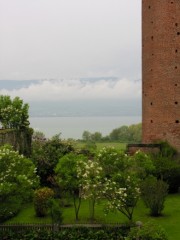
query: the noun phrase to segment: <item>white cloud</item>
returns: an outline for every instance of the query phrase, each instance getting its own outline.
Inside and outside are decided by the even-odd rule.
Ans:
[[[127,79],[107,80],[108,79],[96,80],[97,81],[74,79],[76,80],[46,80],[39,82],[35,84],[30,84],[28,87],[24,88],[10,90],[4,89],[0,90],[0,94],[6,95],[10,95],[12,97],[18,96],[26,101],[52,101],[65,100],[88,99],[136,99],[140,98],[141,94],[141,80],[135,81],[131,81]]]

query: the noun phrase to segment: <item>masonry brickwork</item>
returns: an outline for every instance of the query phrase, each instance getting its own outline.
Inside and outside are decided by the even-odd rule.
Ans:
[[[142,0],[142,113],[143,143],[153,143],[157,141],[167,141],[178,150],[180,150],[180,0]]]

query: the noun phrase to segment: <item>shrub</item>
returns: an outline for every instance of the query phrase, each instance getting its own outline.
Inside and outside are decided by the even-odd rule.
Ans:
[[[0,204],[0,223],[7,219],[17,214],[20,209],[21,203],[30,200],[33,194],[33,190],[38,184],[38,178],[36,175],[36,171],[35,167],[32,162],[32,161],[26,158],[22,155],[15,151],[13,149],[10,145],[5,145],[0,148]]]
[[[40,229],[36,228],[36,230],[29,229],[25,229],[18,232],[19,231],[10,230],[4,231],[0,231],[0,239],[9,240],[17,240],[21,239],[26,240],[49,240],[53,239],[60,240],[100,240],[123,240],[127,234],[128,228],[111,228],[113,227],[107,228],[91,228],[81,227],[75,228],[77,227],[74,227],[70,228],[63,228],[58,231],[52,231],[44,229]]]
[[[58,201],[54,199],[50,199],[49,204],[51,214],[52,222],[57,224],[61,224],[63,220],[62,211],[58,202],[56,202]]]
[[[180,165],[178,161],[178,160],[173,157],[169,157],[158,155],[160,156],[156,156],[153,158],[153,162],[156,168],[155,172],[155,176],[160,179],[161,179],[169,184],[169,191],[170,193],[174,193],[178,192],[178,188],[180,187]]]
[[[34,194],[34,206],[36,214],[39,217],[43,217],[47,214],[49,207],[48,201],[52,198],[53,198],[54,194],[54,191],[51,189],[47,187],[43,187],[43,188],[36,190]]]
[[[167,234],[166,233],[164,229],[160,226],[155,225],[151,223],[148,223],[146,224],[140,228],[139,227],[135,227],[131,228],[131,229],[128,235],[127,240],[138,240],[136,239],[143,240],[168,240]]]
[[[141,184],[141,188],[142,198],[147,208],[148,207],[150,210],[150,214],[153,216],[157,216],[161,215],[163,208],[164,210],[164,205],[165,199],[168,193],[168,184],[161,180],[158,180],[154,177],[148,177],[148,178],[144,180],[145,181]]]

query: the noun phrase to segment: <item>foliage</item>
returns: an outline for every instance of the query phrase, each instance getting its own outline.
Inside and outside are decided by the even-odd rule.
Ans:
[[[140,151],[137,151],[132,157],[133,160],[132,171],[142,180],[149,176],[154,174],[156,169],[153,162],[151,155],[145,153]]]
[[[29,116],[28,112],[29,108],[28,104],[24,104],[22,100],[18,97],[16,97],[12,100],[11,100],[10,96],[8,96],[0,95],[0,121],[3,127],[4,128],[23,129],[28,127],[29,126],[29,122],[28,120]]]
[[[160,179],[168,183],[169,187],[169,191],[170,193],[174,193],[178,192],[178,188],[180,187],[180,165],[176,159],[172,157],[170,157],[159,155],[155,155],[157,156],[153,156],[152,161],[153,159],[153,163],[155,166],[156,167],[154,175],[159,179]]]
[[[61,224],[63,220],[62,212],[62,208],[61,210],[60,205],[57,200],[53,199],[50,199],[48,202],[48,207],[49,205],[52,221],[53,224]]]
[[[109,135],[105,136],[101,136],[103,135],[99,132],[96,132],[92,133],[86,130],[83,132],[82,137],[83,141],[90,142],[88,141],[101,142],[114,141],[130,143],[128,142],[141,142],[142,129],[142,125],[140,122],[139,124],[135,124],[128,126],[125,125],[118,128],[112,130]]]
[[[19,211],[20,205],[23,201],[27,201],[32,196],[33,192],[33,188],[38,185],[38,178],[36,175],[36,170],[34,164],[28,159],[18,153],[18,152],[14,151],[12,147],[8,145],[3,145],[5,146],[0,147],[0,200],[1,204],[0,213],[0,222],[11,217]]]
[[[160,155],[163,157],[170,157],[170,158],[174,156],[176,153],[176,149],[175,149],[167,142],[160,142],[161,148]]]
[[[26,240],[39,240],[37,239],[46,240],[57,239],[70,240],[100,240],[98,239],[109,240],[111,239],[116,240],[121,240],[125,239],[125,235],[126,236],[129,229],[127,227],[115,228],[117,227],[105,228],[95,228],[77,227],[74,227],[70,228],[64,228],[58,231],[51,231],[43,229],[43,230],[37,229],[39,230],[32,230],[30,229],[22,230],[18,232],[9,230],[7,231],[0,231],[0,239],[17,240],[21,239]]]
[[[135,239],[144,240],[168,240],[167,234],[164,229],[160,226],[154,224],[150,222],[149,222],[145,224],[140,228],[138,227],[132,227],[130,231],[127,238],[125,239],[130,240],[137,240]]]
[[[90,142],[100,142],[102,139],[102,134],[99,132],[90,133],[89,131],[85,130],[82,135],[82,137],[83,141]]]
[[[133,212],[139,198],[140,192],[138,185],[138,178],[132,174],[132,170],[131,170],[133,162],[131,158],[126,154],[113,148],[104,148],[100,150],[97,156],[98,161],[102,167],[105,176],[103,184],[103,188],[102,192],[104,197],[109,201],[106,207],[106,212],[118,210],[123,214],[130,220],[132,220]]]
[[[111,180],[105,179],[105,181],[103,193],[106,198],[108,201],[108,203],[106,207],[106,212],[113,211],[118,211],[125,215],[128,219],[128,220],[132,221],[133,213],[138,200],[139,199],[140,191],[138,187],[137,180],[136,178],[128,176],[127,177],[123,176],[123,177],[124,178],[120,177],[119,182],[117,177],[116,180],[109,179]]]
[[[47,187],[42,187],[44,188],[37,189],[34,193],[34,206],[36,214],[38,217],[42,217],[46,216],[46,215],[48,211],[48,206],[49,208],[48,202],[50,199],[54,197],[54,191],[51,189]]]
[[[89,204],[90,208],[90,218],[93,222],[94,218],[95,210],[95,204],[98,199],[101,198],[102,182],[101,183],[102,172],[102,168],[98,162],[94,160],[90,160],[86,161],[82,161],[78,162],[77,175],[80,182],[79,186],[82,187],[82,194],[83,198],[88,199],[90,200]]]
[[[112,141],[117,141],[129,143],[127,142],[141,142],[141,136],[142,126],[140,122],[139,124],[135,124],[128,126],[125,125],[118,128],[112,130],[112,131],[109,135],[109,139]]]
[[[150,214],[153,216],[160,216],[164,208],[164,205],[165,199],[168,193],[168,187],[167,183],[163,182],[162,180],[158,180],[154,177],[151,176],[144,180],[141,185],[142,197],[143,200],[145,204],[150,210]]]
[[[77,175],[77,166],[80,161],[84,162],[88,159],[83,155],[78,155],[74,153],[70,153],[60,158],[60,159],[55,169],[56,177],[56,179],[61,188],[65,191],[70,193],[71,197],[73,198],[73,202],[75,211],[76,220],[78,220],[79,216],[78,215],[81,203],[82,194],[82,190],[80,186],[80,180]]]
[[[129,156],[122,151],[118,151],[120,150],[113,148],[115,147],[105,147],[98,151],[96,156],[97,160],[100,164],[102,166],[105,177],[110,178],[111,178],[115,175],[121,172],[124,172],[129,169],[130,165],[129,158]]]
[[[45,141],[46,139],[45,134],[43,132],[39,131],[33,131],[33,136],[32,137],[34,141]]]
[[[37,172],[40,177],[40,179],[41,185],[46,186],[52,186],[54,179],[53,181],[54,173],[54,169],[56,166],[60,158],[64,156],[64,155],[74,151],[74,149],[70,143],[66,142],[64,142],[58,139],[53,139],[55,140],[41,141],[33,141],[32,148],[32,155],[31,157],[37,168]]]

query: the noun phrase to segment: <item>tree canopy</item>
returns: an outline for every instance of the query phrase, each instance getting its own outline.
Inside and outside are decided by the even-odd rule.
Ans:
[[[16,97],[13,99],[10,98],[10,96],[0,95],[0,122],[3,128],[17,129],[21,129],[29,127],[29,122],[28,120],[29,116],[28,112],[29,108],[29,105],[23,103],[23,100],[18,97]]]

